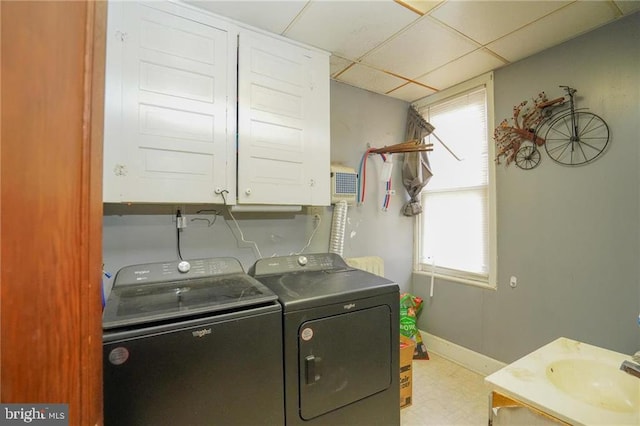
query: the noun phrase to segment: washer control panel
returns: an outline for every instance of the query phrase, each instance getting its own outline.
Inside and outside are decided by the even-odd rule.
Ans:
[[[130,266],[122,268],[115,277],[114,285],[140,284],[146,282],[164,282],[179,279],[201,278],[226,274],[241,273],[245,273],[239,261],[234,258],[206,258],[204,259],[195,259],[154,263]]]

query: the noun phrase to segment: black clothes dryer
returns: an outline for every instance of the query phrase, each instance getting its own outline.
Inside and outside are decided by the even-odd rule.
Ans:
[[[398,285],[382,277],[350,267],[337,254],[310,254],[303,256],[291,256],[260,259],[248,272],[276,294],[283,308],[283,340],[285,395],[285,420],[287,425],[400,425],[399,392],[399,292]]]

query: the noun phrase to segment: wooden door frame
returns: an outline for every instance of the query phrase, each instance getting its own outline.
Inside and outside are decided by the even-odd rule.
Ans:
[[[2,46],[0,172],[0,403],[69,403],[69,425],[102,425],[101,265],[102,261],[102,144],[106,2],[85,0],[69,2],[0,2],[0,41]]]

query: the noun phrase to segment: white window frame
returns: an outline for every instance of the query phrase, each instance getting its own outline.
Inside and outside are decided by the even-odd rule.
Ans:
[[[488,172],[489,176],[488,189],[488,205],[489,211],[488,226],[489,242],[488,240],[489,266],[488,277],[470,273],[462,275],[448,274],[445,268],[434,268],[430,265],[420,263],[420,255],[422,228],[420,215],[415,216],[414,231],[413,272],[416,274],[441,279],[447,282],[476,286],[495,290],[497,286],[497,229],[496,184],[495,149],[495,143],[493,143],[493,131],[495,127],[494,116],[494,96],[493,73],[490,72],[414,102],[413,105],[418,109],[423,108],[428,105],[461,95],[466,92],[482,86],[486,88],[487,114],[487,120],[488,162]]]

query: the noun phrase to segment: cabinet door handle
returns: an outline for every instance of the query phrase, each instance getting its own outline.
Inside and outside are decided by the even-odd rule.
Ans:
[[[115,177],[116,176],[126,176],[128,173],[127,166],[122,164],[116,164],[113,169]]]
[[[115,32],[116,38],[116,40],[123,42],[127,40],[128,34],[125,32],[119,30]]]

